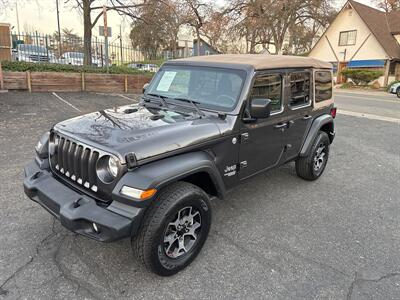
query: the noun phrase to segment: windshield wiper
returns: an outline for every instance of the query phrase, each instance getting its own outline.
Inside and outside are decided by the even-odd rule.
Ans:
[[[150,94],[147,94],[147,96],[150,96],[159,98],[163,106],[168,106],[168,105],[165,99],[169,97],[167,97],[159,94],[148,93]]]
[[[179,98],[171,98],[174,100],[186,102],[190,103],[200,116],[206,116],[204,112],[199,109],[198,104],[201,104],[198,101],[187,98],[177,97]]]

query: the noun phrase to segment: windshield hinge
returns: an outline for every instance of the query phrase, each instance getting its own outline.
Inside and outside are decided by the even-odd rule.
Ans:
[[[137,167],[137,159],[135,153],[131,152],[132,153],[128,153],[125,158],[126,160],[127,165],[128,169],[132,169],[136,167]]]

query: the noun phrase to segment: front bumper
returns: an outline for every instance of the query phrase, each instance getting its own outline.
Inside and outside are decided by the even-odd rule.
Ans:
[[[55,179],[49,170],[45,168],[40,168],[37,161],[33,161],[25,167],[24,191],[29,198],[38,203],[54,216],[59,219],[62,225],[68,229],[74,232],[102,242],[109,242],[134,235],[139,227],[144,209],[135,207],[115,201],[114,201],[107,207],[102,207],[98,205],[94,199],[84,194],[79,193],[66,185]],[[95,223],[98,229],[97,233],[94,228],[93,223]]]

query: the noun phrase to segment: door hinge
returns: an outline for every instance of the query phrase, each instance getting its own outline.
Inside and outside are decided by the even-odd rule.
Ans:
[[[243,143],[249,139],[249,133],[245,132],[247,133],[242,133],[240,136],[240,142]]]

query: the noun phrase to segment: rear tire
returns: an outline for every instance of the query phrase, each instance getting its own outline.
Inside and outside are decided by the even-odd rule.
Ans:
[[[398,98],[400,98],[400,86],[398,89],[397,87],[397,92],[396,93]]]
[[[312,181],[318,179],[322,174],[326,166],[328,159],[329,155],[329,151],[330,141],[328,136],[326,132],[320,131],[319,132],[314,141],[309,153],[307,157],[300,157],[296,162],[296,172],[298,176],[306,180]]]
[[[193,261],[200,251],[206,240],[210,229],[211,219],[211,209],[208,196],[203,190],[192,184],[184,182],[175,182],[160,191],[156,198],[145,214],[141,227],[137,236],[132,239],[132,246],[134,254],[148,269],[161,276],[170,276],[175,274],[186,267]]]

